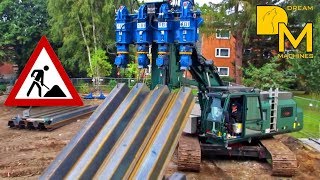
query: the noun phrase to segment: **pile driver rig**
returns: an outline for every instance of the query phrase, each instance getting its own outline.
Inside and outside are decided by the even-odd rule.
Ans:
[[[117,56],[114,64],[119,68],[126,68],[129,60],[129,44],[136,44],[138,68],[143,70],[151,66],[152,89],[160,84],[167,85],[171,88],[187,84],[198,86],[198,99],[201,111],[201,115],[195,120],[191,120],[189,134],[184,134],[179,143],[179,169],[200,170],[201,154],[245,156],[252,156],[262,158],[272,158],[273,174],[292,176],[297,166],[295,155],[280,142],[272,138],[273,135],[288,133],[301,130],[303,126],[303,113],[292,98],[292,94],[288,92],[273,91],[263,92],[257,89],[239,86],[225,86],[221,79],[213,62],[198,54],[196,46],[199,36],[199,28],[203,21],[200,10],[195,10],[194,0],[181,0],[179,4],[168,0],[145,0],[135,14],[130,14],[125,6],[121,6],[116,13],[116,38]],[[236,121],[232,121],[232,108],[236,104],[239,115]],[[188,71],[192,76],[193,80],[188,80],[185,75]]]

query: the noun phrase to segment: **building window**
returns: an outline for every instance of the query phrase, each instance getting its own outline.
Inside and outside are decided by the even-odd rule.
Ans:
[[[229,76],[229,67],[217,67],[218,69],[218,74],[221,76]]]
[[[229,30],[217,29],[216,32],[216,38],[219,39],[230,39],[230,31]]]
[[[219,57],[228,58],[230,57],[230,48],[216,48],[216,53],[215,57]]]

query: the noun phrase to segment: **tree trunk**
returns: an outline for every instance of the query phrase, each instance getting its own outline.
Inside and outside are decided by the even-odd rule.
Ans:
[[[243,36],[242,32],[244,28],[238,27],[239,28],[235,30],[236,48],[235,66],[235,76],[236,84],[242,84],[242,67],[243,49]],[[235,7],[235,13],[238,20],[239,15],[239,11],[240,1],[237,1]],[[233,27],[239,26],[243,26],[243,24],[238,24],[237,26],[236,22],[234,22]]]
[[[94,7],[92,2],[91,6],[91,10],[92,24],[93,37],[94,43],[94,48],[96,52],[97,50],[97,45],[96,32],[96,28],[94,20],[94,13],[93,15]]]
[[[93,72],[92,62],[91,59],[91,55],[90,48],[87,41],[84,31],[82,23],[81,23],[79,15],[77,15],[77,17],[81,31],[82,36],[86,47],[87,51],[88,58],[91,71]]]
[[[243,40],[242,31],[237,31],[236,34],[236,50],[235,67],[235,76],[236,84],[242,84],[242,67],[243,51]]]

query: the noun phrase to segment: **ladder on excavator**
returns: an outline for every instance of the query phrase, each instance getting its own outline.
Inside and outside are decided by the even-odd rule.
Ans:
[[[272,87],[271,89],[270,87],[269,94],[269,99],[270,99],[269,101],[271,110],[270,108],[270,131],[273,132],[277,131],[277,121],[278,105],[279,89],[277,88],[273,91]]]

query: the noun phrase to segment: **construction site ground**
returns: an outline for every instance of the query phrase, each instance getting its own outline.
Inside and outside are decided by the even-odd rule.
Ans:
[[[50,132],[44,131],[39,131],[8,129],[7,122],[15,115],[22,112],[25,108],[19,108],[5,107],[3,104],[6,96],[0,96],[0,179],[37,179],[44,170],[53,160],[62,149],[70,140],[87,120],[88,116],[82,117],[70,124]],[[188,179],[199,179],[203,180],[208,179],[279,179],[276,177],[271,176],[271,168],[267,161],[254,159],[223,157],[219,158],[203,160],[201,166],[201,171],[198,173],[185,172]],[[299,165],[297,173],[292,179],[320,179],[320,153],[308,146],[303,144],[298,140],[288,135],[275,136],[286,145],[296,154]],[[166,169],[165,176],[168,176],[177,171],[177,159],[175,154]],[[102,100],[87,100],[84,104],[99,104]]]

